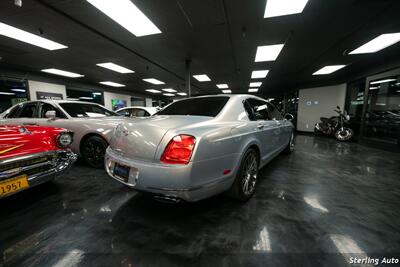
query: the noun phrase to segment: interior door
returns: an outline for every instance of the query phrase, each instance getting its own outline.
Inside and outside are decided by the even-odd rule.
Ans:
[[[263,161],[267,161],[280,147],[279,138],[279,132],[280,130],[277,124],[273,121],[269,119],[268,111],[267,102],[259,99],[251,98],[247,100],[251,108],[255,118],[256,126],[255,132],[259,138],[262,144],[261,151],[261,157]]]

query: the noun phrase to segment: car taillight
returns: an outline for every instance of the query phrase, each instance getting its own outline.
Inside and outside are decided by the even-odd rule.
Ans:
[[[162,155],[160,160],[164,163],[169,164],[188,164],[190,160],[194,147],[196,139],[192,136],[188,135],[177,135],[169,142]]]

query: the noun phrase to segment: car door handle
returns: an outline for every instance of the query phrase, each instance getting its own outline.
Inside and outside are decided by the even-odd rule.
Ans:
[[[33,126],[38,124],[36,123],[23,123],[23,125],[33,125]]]

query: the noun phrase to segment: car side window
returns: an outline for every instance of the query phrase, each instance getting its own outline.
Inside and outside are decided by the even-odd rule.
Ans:
[[[122,110],[117,112],[117,113],[122,116],[129,117],[130,117],[131,114],[129,109],[126,109]]]
[[[33,103],[28,103],[24,104],[21,110],[17,116],[19,118],[37,118],[37,103],[35,102],[31,102]]]
[[[134,117],[146,117],[150,115],[146,110],[142,109],[141,109],[135,108],[137,109],[132,109],[132,111],[131,116]]]
[[[267,103],[268,109],[269,119],[272,120],[283,120],[283,117],[279,111],[275,106],[270,103]]]
[[[65,116],[59,109],[48,103],[43,103],[41,104],[40,117],[42,118],[46,118],[46,116],[45,116],[47,111],[55,111],[56,113],[56,118],[66,118]]]
[[[6,118],[17,118],[19,113],[21,110],[22,105],[20,104],[18,105],[17,105],[12,109],[10,111],[6,116]]]
[[[251,111],[253,114],[253,120],[267,120],[269,119],[268,112],[267,103],[264,101],[257,99],[251,98],[246,101],[247,102],[248,102],[250,106]]]

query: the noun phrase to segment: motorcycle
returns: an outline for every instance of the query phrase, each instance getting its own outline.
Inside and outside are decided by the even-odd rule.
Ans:
[[[337,109],[333,111],[338,112],[338,116],[334,116],[330,118],[320,117],[321,122],[316,123],[314,130],[315,135],[323,134],[328,135],[333,135],[339,141],[347,141],[351,139],[354,135],[354,131],[348,126],[350,117],[345,110],[343,113],[338,105]]]

